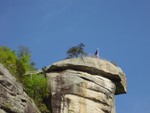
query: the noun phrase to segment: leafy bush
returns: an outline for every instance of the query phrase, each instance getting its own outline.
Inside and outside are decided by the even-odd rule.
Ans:
[[[7,47],[3,46],[0,46],[0,63],[2,63],[11,73],[16,74],[17,72],[16,73],[17,66],[16,65],[17,61],[17,57],[16,56],[15,51],[13,51]]]
[[[0,46],[0,63],[2,63],[14,76],[15,74],[18,79],[20,75],[21,76],[23,75],[28,71],[35,70],[34,65],[33,61],[32,63],[31,60],[31,56],[28,48],[23,46],[20,47],[18,53],[17,51],[17,55],[15,51],[13,51],[9,48],[4,46]]]
[[[39,108],[42,113],[49,113],[49,111],[47,107],[44,103],[45,102],[43,102],[46,97],[48,100],[49,96],[49,92],[47,83],[47,79],[44,75],[40,74],[39,75],[37,74],[29,74],[31,75],[26,75],[23,79],[23,83],[26,93],[32,98],[33,98],[35,102]]]
[[[47,78],[43,75],[39,75],[33,74],[25,75],[28,71],[32,71],[35,70],[34,64],[35,63],[31,62],[31,56],[30,52],[28,48],[24,46],[19,47],[19,48],[18,52],[13,51],[9,48],[4,46],[0,46],[0,63],[2,63],[12,74],[13,75],[22,83],[27,94],[32,98],[33,98],[37,106],[42,113],[50,113],[50,109],[49,105],[44,101],[47,100],[48,102],[49,96],[49,92],[47,82]]]

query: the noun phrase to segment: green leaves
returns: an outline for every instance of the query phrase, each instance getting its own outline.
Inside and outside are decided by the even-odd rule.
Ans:
[[[17,58],[14,51],[11,51],[8,47],[2,46],[0,46],[0,63],[2,63],[11,73],[16,74],[16,69],[17,67],[16,66]]]
[[[88,54],[84,51],[84,49],[85,45],[82,43],[81,42],[78,46],[74,46],[70,48],[67,52],[68,57],[66,58],[74,58],[84,56]]]
[[[48,113],[49,111],[45,104],[44,104],[43,100],[47,98],[48,100],[49,92],[47,83],[47,79],[44,75],[40,74],[39,75],[37,74],[32,74],[24,76],[23,80],[23,84],[25,88],[26,93],[32,98],[33,98],[35,102],[39,108],[42,113]]]
[[[49,92],[47,82],[47,78],[44,76],[46,75],[38,74],[33,74],[25,75],[27,72],[35,70],[35,66],[34,68],[35,63],[33,62],[31,62],[31,55],[29,50],[30,49],[24,46],[20,46],[18,52],[13,51],[9,48],[4,46],[0,46],[0,63],[1,63],[22,83],[27,94],[32,98],[33,98],[36,104],[39,108],[42,113],[50,113],[50,107],[48,108],[47,106],[49,105],[44,101],[49,99]]]
[[[29,75],[26,75],[23,80],[23,83],[25,87],[26,92],[31,96],[29,97],[35,98],[33,99],[38,99],[43,98],[47,96],[48,96],[49,93],[48,92],[47,79],[43,76],[45,75],[40,75],[33,74]]]
[[[17,54],[18,62],[20,65],[21,63],[21,66],[25,69],[21,71],[24,71],[21,73],[34,70],[35,70],[33,63],[32,61],[31,63],[31,56],[29,48],[28,48],[24,46],[20,46]],[[20,73],[22,72],[18,72]]]
[[[33,64],[35,63],[31,62],[31,56],[30,52],[28,48],[24,46],[21,46],[18,51],[16,55],[16,53],[17,52],[13,51],[9,48],[4,46],[0,46],[0,63],[2,63],[12,74],[16,75],[17,78],[20,78],[18,77],[23,75],[28,71],[36,70],[35,69]]]

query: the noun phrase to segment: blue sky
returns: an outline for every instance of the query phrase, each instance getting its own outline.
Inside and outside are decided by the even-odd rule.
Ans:
[[[66,52],[68,48],[78,45],[81,42],[86,45],[86,51],[90,54],[95,52],[96,48],[100,48],[100,55],[101,57],[110,61],[115,61],[123,70],[126,73],[128,86],[128,93],[125,95],[120,95],[116,96],[116,107],[117,113],[150,113],[149,105],[150,101],[150,88],[147,88],[150,86],[149,81],[150,77],[149,73],[150,67],[150,22],[150,0],[0,0],[0,46],[7,46],[13,49],[17,49],[20,45],[28,46],[32,52],[32,60],[36,63],[36,67],[39,68],[49,65],[66,57]]]

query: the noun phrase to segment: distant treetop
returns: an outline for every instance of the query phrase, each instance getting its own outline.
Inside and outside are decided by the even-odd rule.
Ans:
[[[67,52],[67,58],[74,58],[83,56],[87,55],[87,54],[84,49],[85,45],[82,43],[79,44],[79,45],[71,47]]]

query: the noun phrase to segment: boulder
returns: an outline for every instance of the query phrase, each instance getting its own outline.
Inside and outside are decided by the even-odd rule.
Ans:
[[[36,106],[30,97],[28,97],[28,96],[24,91],[22,85],[18,82],[17,82],[16,78],[12,76],[6,68],[1,64],[0,65],[0,113],[40,113]]]
[[[49,83],[49,85],[51,92],[51,97],[52,113],[115,113],[115,108],[114,95],[117,94],[121,94],[126,93],[126,80],[125,75],[121,69],[120,68],[105,60],[98,59],[98,58],[83,57],[81,58],[77,58],[67,59],[53,64],[46,70]]]

